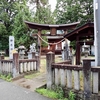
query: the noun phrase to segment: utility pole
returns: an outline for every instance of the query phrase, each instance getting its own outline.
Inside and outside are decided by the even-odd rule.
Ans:
[[[95,50],[95,66],[100,66],[100,0],[94,0],[94,38],[95,42],[94,40]]]

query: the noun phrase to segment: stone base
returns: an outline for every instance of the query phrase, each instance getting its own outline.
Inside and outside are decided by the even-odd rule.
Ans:
[[[19,74],[19,75],[12,79],[12,81],[19,80],[17,79],[24,78],[24,74]]]

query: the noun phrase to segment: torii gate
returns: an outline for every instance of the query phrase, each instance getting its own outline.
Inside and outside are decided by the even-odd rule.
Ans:
[[[58,29],[59,30],[63,30],[65,35],[66,33],[67,35],[67,30],[70,29],[75,29],[75,27],[81,22],[78,22],[67,24],[56,25],[42,24],[34,23],[26,21],[24,22],[27,24],[29,28],[33,29],[37,29],[38,31],[38,48],[39,58],[40,60],[41,52],[41,38],[40,40],[39,35],[40,37],[44,34],[41,33],[42,30],[50,30],[50,35],[52,36],[56,36],[57,34],[56,35]],[[52,52],[55,52],[55,45],[52,45]],[[40,61],[39,60],[39,62],[40,62]]]

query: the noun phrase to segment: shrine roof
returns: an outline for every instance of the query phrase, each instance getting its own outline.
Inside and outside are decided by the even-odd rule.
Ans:
[[[43,24],[34,23],[27,21],[24,22],[28,25],[29,28],[34,29],[46,30],[50,30],[52,28],[56,28],[58,30],[64,30],[69,29],[73,29],[81,22],[77,22],[68,24],[65,24],[55,25]]]
[[[72,31],[67,34],[64,35],[64,38],[66,38],[71,41],[76,40],[77,37],[83,38],[86,39],[84,38],[88,38],[92,37],[93,39],[94,35],[94,23],[93,22],[89,22],[79,27]]]

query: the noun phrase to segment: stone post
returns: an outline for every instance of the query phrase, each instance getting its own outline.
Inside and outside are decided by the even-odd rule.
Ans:
[[[0,58],[0,60],[4,59],[4,55],[1,55]]]
[[[2,74],[2,59],[4,59],[4,56],[2,54],[0,57],[0,74]]]
[[[65,43],[64,50],[64,60],[68,60],[69,58],[69,57],[68,54],[69,56],[68,52],[69,48],[68,45],[68,41],[69,40],[65,39]]]
[[[9,36],[9,58],[12,59],[13,59],[13,55],[12,51],[14,50],[14,36]]]
[[[35,59],[35,52],[28,52],[28,59]]]
[[[53,74],[52,65],[51,67],[52,63],[56,62],[55,61],[55,56],[53,52],[48,52],[46,55],[46,61],[48,62],[46,62],[47,76],[47,88],[50,89],[51,89],[51,87],[53,83]]]
[[[14,53],[13,56],[13,69],[12,70],[13,78],[17,77],[19,74],[19,54],[18,53]]]
[[[88,59],[84,59],[83,62],[83,67],[84,81],[84,100],[91,100],[91,61]]]
[[[39,71],[40,71],[40,66],[39,59],[40,59],[38,54],[36,54],[35,57],[37,61],[36,62],[36,70]]]

